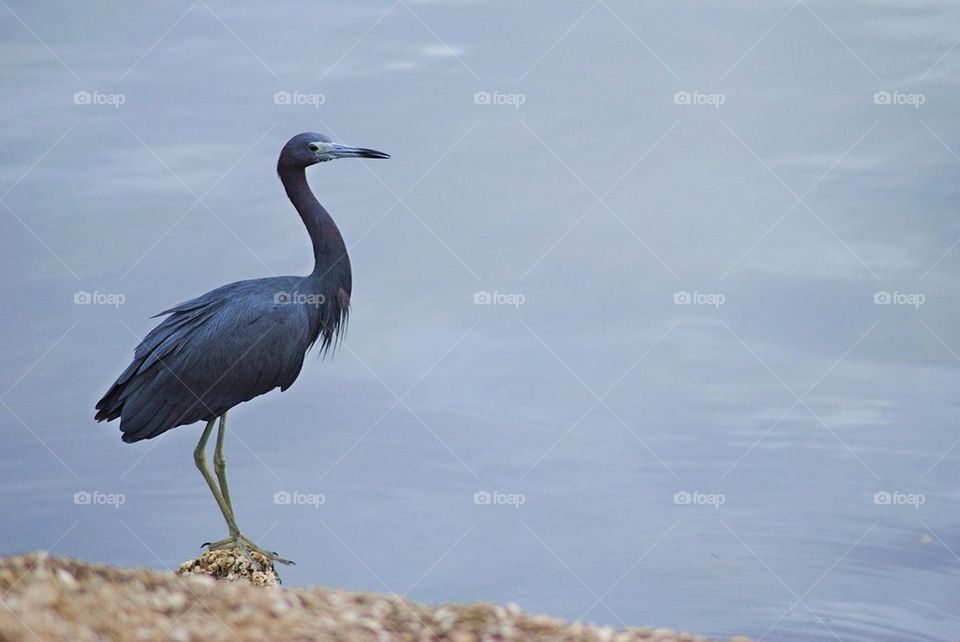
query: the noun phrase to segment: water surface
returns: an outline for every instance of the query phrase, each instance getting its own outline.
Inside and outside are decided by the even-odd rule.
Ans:
[[[944,640],[957,636],[956,586],[960,576],[958,465],[958,190],[956,5],[946,1],[698,3],[440,1],[436,2],[274,3],[260,8],[202,0],[141,5],[11,3],[1,11],[2,254],[0,507],[0,554],[35,549],[117,564],[171,568],[223,533],[223,524],[190,459],[199,427],[179,428],[154,441],[124,446],[114,426],[93,423],[93,404],[125,365],[156,312],[228,281],[310,270],[309,243],[273,172],[276,154],[289,135],[309,129],[393,153],[391,162],[343,162],[312,168],[309,178],[351,245],[355,287],[348,340],[334,359],[309,358],[297,385],[233,410],[227,459],[239,521],[250,536],[300,563],[284,572],[286,583],[400,592],[422,601],[513,601],[530,610],[615,626],[654,624],[719,636],[741,633],[770,640]]]

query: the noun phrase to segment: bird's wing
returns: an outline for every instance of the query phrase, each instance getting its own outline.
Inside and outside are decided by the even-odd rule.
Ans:
[[[134,360],[98,405],[98,419],[120,418],[125,441],[134,441],[155,436],[176,426],[214,418],[233,406],[276,388],[287,389],[298,376],[309,341],[309,316],[304,306],[276,301],[277,284],[262,281],[231,284],[166,311],[169,316],[150,332],[136,349]]]

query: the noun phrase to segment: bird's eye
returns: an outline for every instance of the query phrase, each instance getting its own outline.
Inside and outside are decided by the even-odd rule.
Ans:
[[[315,152],[319,151],[319,146],[315,143],[309,143],[307,147],[310,151]]]

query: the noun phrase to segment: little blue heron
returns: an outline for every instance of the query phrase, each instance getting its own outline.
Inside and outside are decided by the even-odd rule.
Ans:
[[[335,222],[313,194],[307,182],[305,168],[320,162],[349,157],[387,159],[388,153],[340,144],[319,133],[302,133],[291,138],[282,149],[276,168],[288,197],[301,217],[312,242],[315,266],[310,275],[273,277],[230,283],[155,315],[169,315],[138,344],[132,362],[97,404],[96,421],[119,419],[123,442],[130,443],[153,438],[175,427],[202,421],[207,422],[194,452],[194,459],[226,521],[229,537],[206,545],[209,550],[235,547],[250,561],[254,550],[272,561],[291,563],[259,547],[239,531],[227,484],[223,449],[228,409],[277,388],[286,391],[299,376],[306,353],[319,338],[321,352],[327,352],[341,337],[346,325],[352,287],[351,269],[346,246]],[[217,481],[213,479],[206,463],[206,444],[218,419],[219,425],[213,460]]]

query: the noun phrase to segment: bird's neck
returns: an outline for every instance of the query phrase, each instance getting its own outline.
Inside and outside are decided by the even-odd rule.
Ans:
[[[305,168],[280,164],[278,168],[278,173],[290,200],[298,212],[306,228],[312,243],[315,263],[313,276],[322,277],[341,263],[349,265],[346,249],[341,233],[330,215],[315,197],[306,180]]]

